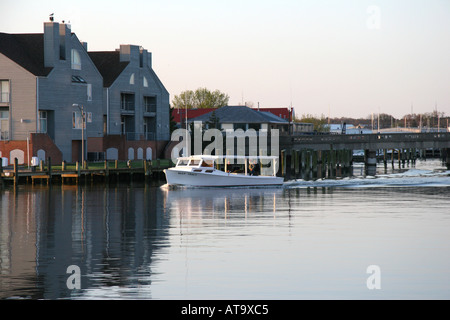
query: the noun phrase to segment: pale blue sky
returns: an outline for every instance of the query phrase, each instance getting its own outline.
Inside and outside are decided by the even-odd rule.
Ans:
[[[230,105],[250,101],[263,107],[285,107],[292,104],[297,114],[365,117],[377,112],[388,113],[398,117],[411,112],[411,105],[415,113],[431,112],[436,108],[450,116],[450,0],[316,0],[312,1],[290,0],[222,0],[111,1],[78,0],[70,1],[0,0],[0,32],[15,33],[41,33],[50,13],[55,13],[55,21],[71,21],[72,29],[81,41],[87,41],[89,50],[114,50],[122,44],[139,44],[153,53],[153,67],[165,85],[172,97],[184,90],[206,87],[212,90],[218,89],[230,95]]]

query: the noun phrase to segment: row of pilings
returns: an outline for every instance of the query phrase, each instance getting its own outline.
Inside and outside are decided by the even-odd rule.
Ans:
[[[311,149],[293,150],[281,150],[280,164],[281,166],[279,174],[287,180],[296,179],[310,180],[323,179],[331,179],[343,177],[349,177],[353,175],[353,163],[359,162],[364,164],[364,174],[370,176],[376,175],[378,163],[383,163],[386,173],[390,165],[393,171],[395,168],[402,169],[415,166],[418,158],[425,160],[428,158],[440,158],[443,166],[446,166],[450,171],[450,149],[432,150],[427,150],[411,148],[399,148],[397,149],[365,150],[363,154],[355,155],[353,150],[315,150]]]
[[[350,176],[353,174],[353,170],[352,166],[353,162],[353,150],[321,150],[303,149],[301,150],[291,150],[291,152],[281,151],[281,175],[285,177],[286,180],[297,179],[311,180],[328,178],[332,178]]]

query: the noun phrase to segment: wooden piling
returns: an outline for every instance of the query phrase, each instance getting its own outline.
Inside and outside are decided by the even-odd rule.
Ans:
[[[18,163],[18,159],[16,158],[14,158],[14,184],[17,185],[19,181],[19,176]]]
[[[48,178],[47,183],[50,184],[52,179],[52,168],[51,157],[48,157]]]
[[[4,187],[3,174],[3,164],[2,157],[0,157],[0,188],[3,188]]]
[[[445,152],[446,156],[446,166],[449,171],[450,169],[450,148],[446,148]]]

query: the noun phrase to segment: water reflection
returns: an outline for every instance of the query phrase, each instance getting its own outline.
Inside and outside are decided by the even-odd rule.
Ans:
[[[65,299],[193,299],[232,299],[365,298],[384,297],[421,298],[432,292],[434,297],[448,297],[449,263],[448,254],[449,246],[448,183],[438,183],[439,187],[403,183],[403,187],[384,183],[378,186],[362,187],[357,183],[351,187],[345,182],[345,188],[323,187],[320,183],[280,188],[183,189],[171,190],[142,184],[105,186],[101,185],[73,186],[24,186],[0,191],[0,298]],[[369,264],[380,264],[383,269],[383,291],[374,293],[366,288],[366,269]],[[72,264],[81,268],[81,290],[67,289],[67,268]],[[449,178],[438,176],[436,182]]]
[[[226,220],[238,217],[246,218],[263,212],[267,214],[268,208],[272,208],[272,212],[275,216],[277,209],[277,200],[284,192],[283,188],[216,188],[204,188],[180,189],[170,190],[163,188],[166,194],[167,200],[173,213],[180,218],[188,219],[205,218],[222,218]]]
[[[165,247],[169,245],[170,224],[201,225],[214,223],[218,225],[232,221],[256,217],[274,218],[279,212],[277,204],[283,197],[284,189],[207,189],[173,190],[143,185],[137,186],[63,186],[23,186],[2,191],[1,197],[0,229],[1,233],[0,246],[0,298],[54,299],[95,297],[134,298],[151,299],[152,263],[160,258]],[[81,290],[68,290],[66,282],[69,276],[66,269],[73,264],[81,268]]]
[[[154,239],[164,237],[167,227],[167,218],[165,214],[165,196],[156,188],[110,187],[64,187],[27,187],[17,190],[7,190],[2,193],[0,224],[1,228],[0,269],[2,277],[0,298],[15,297],[42,298],[46,299],[67,298],[81,293],[67,288],[66,281],[69,276],[66,272],[68,265],[78,265],[81,270],[81,288],[89,288],[100,286],[135,286],[149,284],[150,266],[155,251],[159,250],[160,245],[154,243]]]

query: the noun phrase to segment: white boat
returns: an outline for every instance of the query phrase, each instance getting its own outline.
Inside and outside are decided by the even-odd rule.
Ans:
[[[263,156],[257,157],[251,157],[223,156],[225,157],[196,155],[188,157],[179,157],[175,167],[164,170],[168,186],[218,187],[247,186],[275,186],[283,184],[284,178],[276,176],[278,157]],[[264,167],[261,163],[271,163],[270,167]],[[240,165],[234,164],[237,158]],[[235,169],[240,166],[240,171]],[[220,170],[221,166],[224,170]],[[218,163],[223,161],[223,164]],[[224,159],[221,161],[217,160]]]

